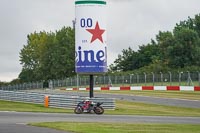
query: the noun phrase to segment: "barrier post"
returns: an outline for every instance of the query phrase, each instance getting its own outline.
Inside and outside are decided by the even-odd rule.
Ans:
[[[45,96],[44,103],[44,105],[47,109],[49,106],[49,96]]]

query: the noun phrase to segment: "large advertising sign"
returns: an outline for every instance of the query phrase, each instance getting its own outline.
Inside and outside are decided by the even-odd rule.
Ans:
[[[106,1],[104,0],[76,0],[75,3],[75,12],[76,16],[75,35],[76,44],[75,49],[75,61],[76,63],[75,68],[77,73],[84,74],[94,74],[103,73],[107,72],[107,40],[106,33],[107,35],[106,26]]]

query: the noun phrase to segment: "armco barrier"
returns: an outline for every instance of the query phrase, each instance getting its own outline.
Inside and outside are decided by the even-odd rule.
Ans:
[[[69,108],[73,108],[80,102],[84,100],[88,99],[90,98],[83,97],[73,96],[68,97],[61,95],[63,96],[59,95],[50,95],[49,98],[49,107],[53,107],[66,108],[66,107]],[[111,98],[91,98],[90,101],[91,99],[94,103],[97,102],[103,102],[102,106],[106,109],[115,109],[115,99]]]
[[[162,91],[160,90],[165,91],[200,91],[200,86],[130,86],[124,87],[125,86],[121,87],[95,87],[94,90],[99,91],[113,91],[111,90],[115,91],[120,90],[118,91],[122,90],[120,91],[137,90],[147,90],[151,91],[156,90]],[[79,90],[83,91],[87,91],[90,89],[88,88],[78,88],[80,89],[74,88],[67,88],[63,90],[73,91],[72,90],[76,91]]]
[[[68,96],[63,94],[59,94],[55,95],[44,93],[27,92],[9,91],[1,91],[0,89],[0,99],[9,101],[13,101],[29,103],[42,104],[44,104],[45,107],[51,107],[62,108],[66,108],[71,109],[75,107],[80,101],[85,100],[90,98],[85,97],[73,96]],[[102,106],[106,109],[115,109],[115,99],[111,98],[93,98],[89,99],[92,100],[94,102],[103,102],[103,104]]]
[[[23,102],[28,103],[43,104],[44,102],[44,94],[36,93],[32,92],[32,93],[12,91],[0,91],[0,99],[5,100],[12,101]]]

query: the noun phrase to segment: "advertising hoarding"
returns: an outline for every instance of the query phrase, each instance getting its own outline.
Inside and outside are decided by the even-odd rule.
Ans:
[[[81,74],[96,74],[103,73],[107,72],[107,43],[106,16],[106,1],[104,0],[76,0],[75,3],[75,13],[76,17],[75,32],[75,44],[76,42],[75,49],[75,67],[76,73]]]

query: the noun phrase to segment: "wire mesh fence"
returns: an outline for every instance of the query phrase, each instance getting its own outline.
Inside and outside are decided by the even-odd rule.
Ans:
[[[34,82],[19,84],[4,86],[0,86],[0,90],[14,91],[21,90],[25,90],[40,89],[45,87],[43,87],[44,83],[45,82],[40,81],[42,82]]]
[[[200,72],[192,72],[186,71],[188,72],[173,72],[161,73],[163,72],[157,73],[152,72],[150,73],[139,73],[141,74],[133,73],[125,75],[98,75],[94,76],[94,85],[95,87],[114,86],[200,86]],[[30,83],[16,84],[17,85],[1,86],[0,89],[3,90],[21,90],[40,89],[49,88],[51,89],[65,87],[71,87],[76,88],[85,87],[89,87],[89,76],[80,75],[76,75],[76,76],[64,79],[58,80],[53,80]]]

